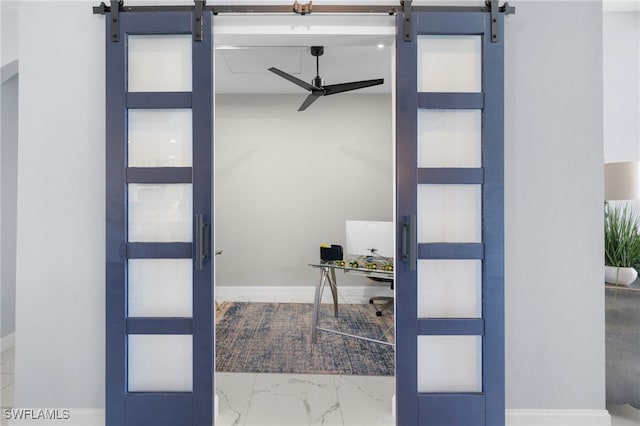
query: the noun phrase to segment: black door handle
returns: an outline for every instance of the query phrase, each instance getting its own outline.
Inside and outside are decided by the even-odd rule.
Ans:
[[[416,219],[416,215],[410,215],[404,217],[402,224],[401,243],[401,250],[402,260],[409,263],[409,271],[416,271],[417,253]]]
[[[201,214],[195,214],[195,229],[196,233],[195,238],[195,266],[197,271],[201,271],[203,268],[203,264],[209,257],[209,251],[208,234],[209,224],[204,220],[204,216]]]

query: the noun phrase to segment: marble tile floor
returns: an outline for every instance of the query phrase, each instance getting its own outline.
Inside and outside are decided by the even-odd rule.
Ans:
[[[395,424],[391,411],[391,399],[395,389],[395,379],[391,377],[265,374],[243,373],[216,373],[217,392],[219,399],[219,414],[215,426],[293,426],[308,425],[375,426],[379,425],[390,426]],[[12,407],[14,399],[15,367],[15,350],[13,348],[1,353],[0,372],[0,384],[1,390],[0,403],[1,407]],[[640,411],[626,405],[608,405],[607,409],[611,415],[611,426],[640,426]]]
[[[14,402],[15,364],[15,347],[14,347],[1,353],[0,362],[0,406],[5,407],[12,407]]]
[[[219,399],[219,414],[215,426],[297,426],[306,425],[343,426],[391,426],[395,424],[391,411],[392,397],[395,391],[395,377],[269,374],[233,373],[218,373],[216,386]]]

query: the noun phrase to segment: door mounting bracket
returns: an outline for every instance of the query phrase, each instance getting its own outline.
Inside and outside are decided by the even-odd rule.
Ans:
[[[515,13],[515,8],[509,5],[506,1],[502,7],[499,6],[499,0],[485,0],[485,5],[490,8],[491,30],[491,42],[495,43],[499,42],[499,19],[498,17],[499,13],[503,13],[507,15]]]
[[[403,40],[410,43],[412,34],[412,25],[411,6],[412,0],[401,0],[401,5],[403,9]]]
[[[111,0],[110,2],[111,6],[110,9],[111,17],[110,15],[111,23],[110,21],[111,41],[114,42],[119,42],[119,12],[121,7],[123,6],[124,0]],[[102,3],[103,8],[105,3]]]
[[[498,0],[486,0],[485,4],[490,7],[491,31],[491,42],[496,44],[499,40],[499,16],[498,18],[499,11],[499,5]]]
[[[203,41],[203,23],[202,19],[204,7],[206,3],[206,0],[195,0],[195,3],[193,17],[194,20],[193,25],[193,41]]]

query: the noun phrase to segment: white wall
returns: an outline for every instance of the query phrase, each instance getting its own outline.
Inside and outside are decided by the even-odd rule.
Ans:
[[[17,0],[0,0],[0,68],[18,59],[18,33],[19,11],[19,4]]]
[[[602,17],[599,2],[543,2],[513,1],[518,13],[506,19],[506,78],[506,305],[507,408],[604,408],[604,305],[602,285],[602,160]],[[89,3],[23,3],[20,30],[20,159],[19,166],[16,403],[31,407],[104,407],[104,83],[103,17],[92,16]]]
[[[513,1],[518,13],[506,19],[505,73],[505,104],[506,314],[506,375],[507,407],[512,408],[548,408],[603,409],[605,401],[603,250],[603,230],[602,19],[601,5],[597,2],[551,1],[547,2]]]
[[[393,156],[391,119],[392,105],[390,95],[369,95],[343,94],[320,99],[304,112],[296,112],[306,95],[216,95],[215,120],[215,199],[216,249],[224,249],[224,254],[216,258],[216,284],[221,286],[314,285],[319,274],[306,265],[319,260],[319,246],[322,242],[345,245],[345,220],[393,220]],[[340,276],[341,285],[352,283],[366,284],[371,281],[362,276]]]
[[[18,76],[14,76],[3,83],[2,82],[0,95],[0,156],[1,160],[0,175],[1,214],[0,219],[1,250],[0,263],[0,299],[1,303],[0,314],[0,337],[6,337],[15,331],[16,260],[17,191],[18,145]]]
[[[604,60],[603,64],[604,80],[604,154],[605,162],[633,161],[640,161],[640,92],[640,12],[604,12],[603,17],[603,45]]]
[[[18,407],[102,407],[104,403],[104,303],[105,249],[104,94],[104,17],[93,16],[89,2],[22,2],[20,13],[20,73],[18,201],[16,368],[15,401]]]

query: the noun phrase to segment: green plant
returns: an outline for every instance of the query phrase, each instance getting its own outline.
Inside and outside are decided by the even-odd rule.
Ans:
[[[605,202],[605,224],[604,228],[605,250],[605,264],[609,266],[620,267],[632,267],[637,266],[640,262],[640,211],[636,205],[629,203],[612,205]]]

